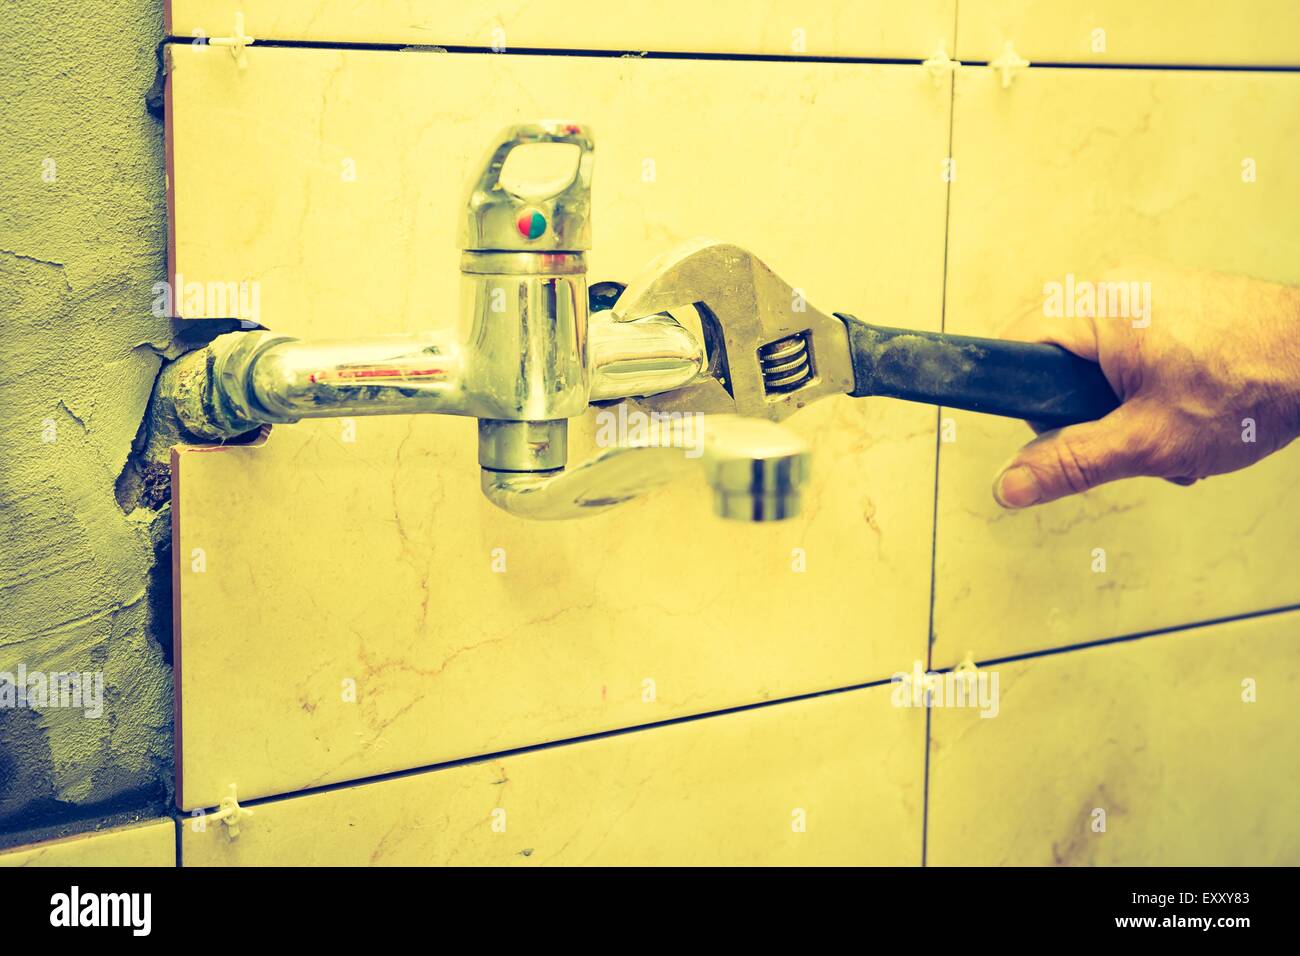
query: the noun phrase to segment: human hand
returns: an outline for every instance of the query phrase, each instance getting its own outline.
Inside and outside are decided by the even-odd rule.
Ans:
[[[994,480],[994,498],[1007,509],[1044,503],[1122,478],[1153,475],[1187,486],[1204,477],[1241,469],[1284,447],[1300,433],[1300,289],[1247,278],[1178,268],[1140,260],[1107,271],[1093,289],[1106,290],[1104,283],[1127,283],[1132,294],[1127,316],[1116,316],[1112,298],[1108,315],[1066,317],[1046,307],[1016,322],[1006,334],[1011,339],[1054,343],[1098,364],[1123,404],[1105,418],[1044,433],[1020,450]]]

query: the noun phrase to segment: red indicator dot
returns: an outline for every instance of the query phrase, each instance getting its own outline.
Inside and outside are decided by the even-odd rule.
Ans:
[[[517,229],[523,237],[530,240],[538,239],[545,231],[547,227],[547,220],[541,212],[534,210],[525,210],[517,219]]]

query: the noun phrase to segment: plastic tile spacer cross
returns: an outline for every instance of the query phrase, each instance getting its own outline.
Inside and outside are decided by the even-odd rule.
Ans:
[[[241,821],[245,818],[254,815],[254,811],[240,806],[237,799],[235,785],[231,784],[229,788],[229,794],[220,802],[218,810],[207,818],[211,822],[220,822],[225,825],[228,839],[233,841],[239,837]]]
[[[964,658],[953,670],[955,677],[964,680],[970,685],[974,685],[977,679],[979,668],[974,659],[973,652],[968,651]]]
[[[240,70],[246,69],[247,65],[246,47],[256,42],[253,37],[245,34],[244,15],[241,11],[234,14],[234,30],[232,36],[210,38],[207,42],[209,46],[228,47]]]
[[[989,67],[1000,74],[1001,88],[1008,89],[1012,80],[1019,71],[1030,66],[1029,62],[1018,55],[1014,49],[1011,41],[1006,41],[1002,53],[989,63]]]
[[[941,87],[946,78],[956,73],[962,65],[960,61],[950,58],[946,52],[946,45],[941,43],[935,53],[920,64],[930,73],[936,88]]]

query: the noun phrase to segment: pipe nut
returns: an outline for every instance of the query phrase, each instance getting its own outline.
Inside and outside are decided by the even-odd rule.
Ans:
[[[251,430],[263,423],[289,424],[299,420],[275,414],[256,401],[252,386],[252,371],[258,357],[268,349],[279,343],[293,341],[292,337],[264,331],[231,332],[218,337],[209,345],[213,355],[212,376],[212,412],[222,426],[236,429],[235,433]]]

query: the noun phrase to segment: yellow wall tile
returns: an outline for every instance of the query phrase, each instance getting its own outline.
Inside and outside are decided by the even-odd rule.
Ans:
[[[179,703],[183,808],[215,805],[233,782],[244,799],[885,677],[925,655],[935,414],[932,408],[838,398],[802,411],[789,424],[812,442],[814,478],[801,519],[757,528],[713,519],[703,486],[683,486],[585,522],[531,524],[498,511],[480,495],[473,422],[456,418],[357,419],[355,443],[344,443],[338,421],[277,427],[264,445],[178,454]],[[252,49],[244,72],[221,50],[172,50],[176,269],[189,279],[259,281],[262,322],[299,336],[358,335],[451,324],[458,301],[457,232],[464,182],[500,126],[539,115],[572,115],[598,130],[591,279],[628,278],[654,255],[695,234],[712,234],[748,245],[823,308],[848,308],[923,328],[937,326],[940,305],[948,96],[920,68]],[[591,446],[591,418],[576,426],[571,461]],[[358,181],[340,181],[342,158],[356,158]],[[342,700],[343,681],[357,682],[357,703]],[[493,572],[493,549],[505,552],[507,573]],[[645,159],[656,160],[656,181],[642,180]],[[807,571],[793,572],[796,547],[806,555]],[[203,551],[204,572],[192,571],[195,548]]]
[[[976,709],[936,708],[932,714],[927,859],[932,865],[1300,865],[1300,666],[1295,651],[1300,633],[1300,614],[1288,613],[996,665],[1000,702],[996,717],[982,719]],[[1105,810],[1105,832],[1093,831],[1096,809]],[[1255,702],[1246,702],[1246,681],[1253,681]]]
[[[1292,211],[1300,208],[1300,176],[1292,159],[1300,147],[1300,75],[1034,69],[1004,90],[990,72],[969,70],[958,75],[954,137],[957,177],[953,187],[948,268],[947,331],[996,335],[1016,316],[1042,311],[1045,282],[1096,278],[1104,257],[1145,254],[1188,265],[1300,283]],[[1003,512],[989,492],[996,471],[1031,434],[1021,423],[946,411],[956,423],[956,442],[941,444],[936,564],[935,666],[953,665],[970,650],[980,660],[1300,602],[1300,586],[1288,559],[1300,549],[1300,514],[1293,505],[1300,469],[1300,445],[1245,471],[1181,488],[1153,479],[1124,482],[1018,514]],[[1257,159],[1258,181],[1242,182],[1242,157]],[[1094,549],[1105,549],[1106,572],[1093,572]],[[1161,312],[1155,289],[1152,323],[1179,319]]]
[[[260,804],[232,842],[220,825],[182,825],[182,858],[185,865],[676,865],[843,864],[916,865],[920,859],[925,726],[924,711],[891,707],[889,687],[875,687],[739,712]]]
[[[1300,7],[1291,0],[1246,0],[1229,4],[1218,0],[1083,0],[1065,3],[1058,0],[961,0],[957,33],[958,57],[970,60],[990,60],[1000,55],[1009,40],[1020,55],[1033,61],[1067,63],[1300,65]],[[1105,37],[1093,35],[1100,28]]]
[[[257,38],[489,47],[740,53],[839,56],[925,57],[945,39],[951,49],[955,0],[911,0],[903,5],[881,0],[811,0],[757,3],[752,0],[713,0],[705,5],[687,0],[661,0],[652,4],[615,4],[593,0],[552,0],[546,3],[505,0],[470,4],[453,0],[381,0],[360,5],[316,0],[169,0],[169,34],[178,36],[231,34],[236,11],[244,12],[246,33]]]
[[[0,867],[44,866],[69,867],[174,867],[176,863],[176,830],[174,821],[167,818],[100,831],[84,833],[61,839],[0,851]]]

